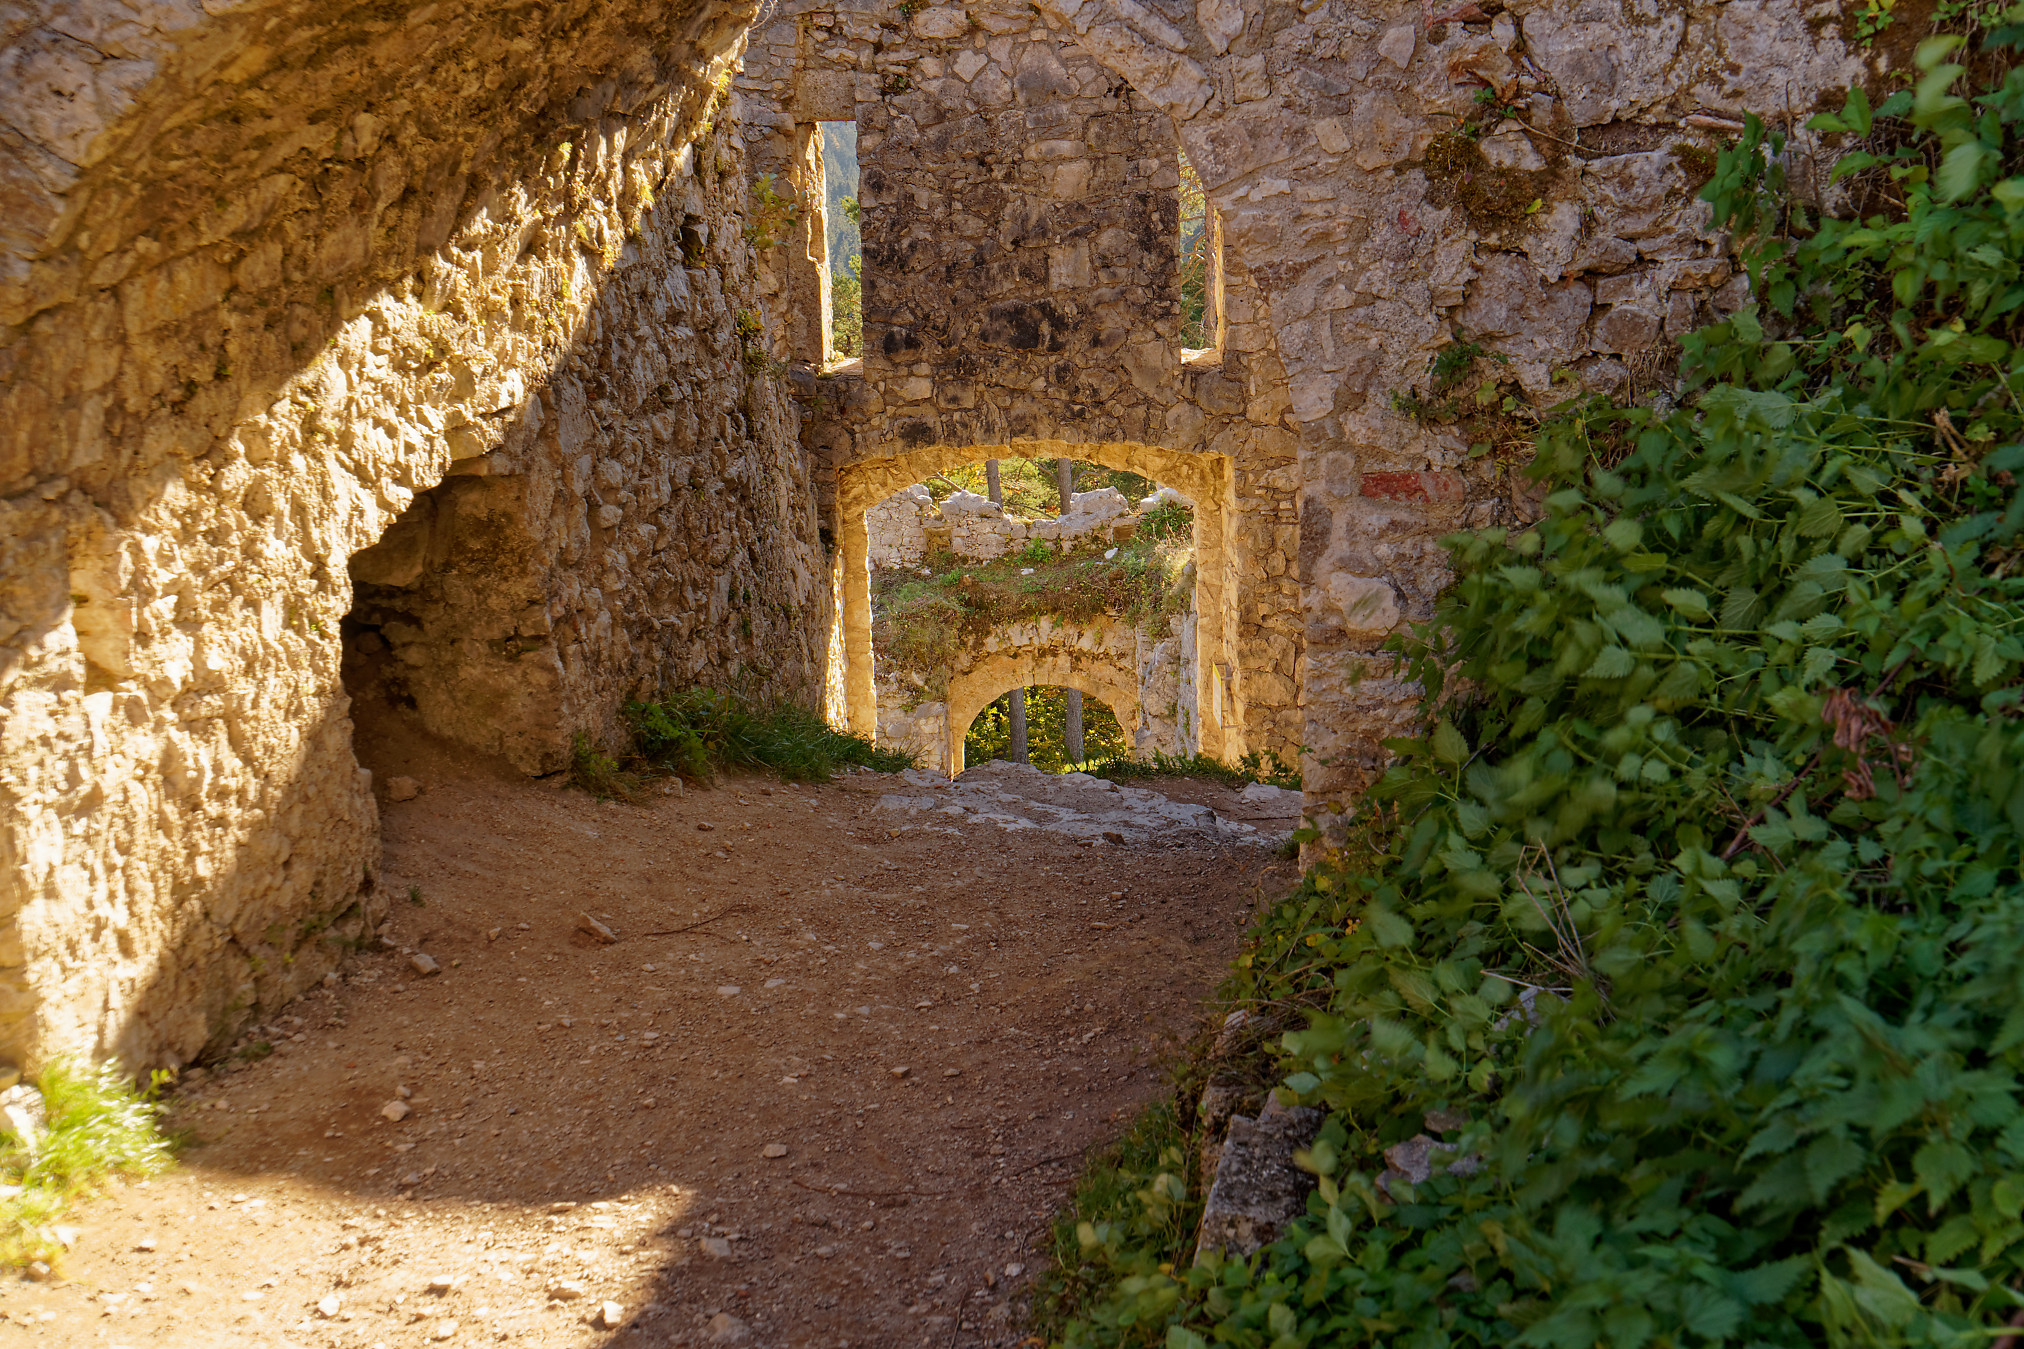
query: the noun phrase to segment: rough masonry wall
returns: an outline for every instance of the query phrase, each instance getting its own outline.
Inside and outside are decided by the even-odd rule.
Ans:
[[[339,643],[382,668],[354,672],[429,728],[539,771],[557,767],[573,733],[609,734],[620,698],[671,682],[743,678],[756,690],[802,688],[823,679],[827,578],[792,402],[747,360],[736,322],[754,287],[738,216],[749,178],[735,128],[698,135],[749,9],[737,5],[165,3],[100,3],[16,6],[0,22],[0,686],[0,1055],[30,1062],[56,1050],[119,1054],[132,1067],[187,1058],[318,977],[376,917],[377,809],[354,752]]]
[[[1289,423],[1298,429],[1298,568],[1304,624],[1304,769],[1312,810],[1339,813],[1384,759],[1380,740],[1412,723],[1417,697],[1373,652],[1399,622],[1426,617],[1448,574],[1437,539],[1454,528],[1506,519],[1523,489],[1455,429],[1429,426],[1393,409],[1392,391],[1428,392],[1432,357],[1461,335],[1509,358],[1512,381],[1536,406],[1578,387],[1629,394],[1633,375],[1665,365],[1667,339],[1748,299],[1717,242],[1706,238],[1695,170],[1751,110],[1796,132],[1793,182],[1809,180],[1811,140],[1796,128],[1822,96],[1866,75],[1839,35],[1840,6],[1769,0],[1691,3],[1561,4],[1532,0],[1454,9],[1382,0],[1328,0],[1296,6],[1245,0],[1038,0],[1050,23],[1170,116],[1222,219],[1227,254],[1256,281],[1256,314],[1285,370]],[[1484,90],[1519,115],[1474,129],[1480,140],[1456,144],[1458,127],[1482,119]]]
[[[1203,577],[1231,602],[1203,605],[1216,631],[1207,643],[1229,747],[1297,751],[1301,632],[1296,599],[1297,506],[1294,438],[1279,363],[1241,267],[1228,274],[1224,349],[1182,363],[1177,226],[1178,145],[1168,118],[1027,5],[997,1],[906,10],[877,0],[783,5],[754,36],[738,87],[755,133],[754,163],[791,178],[813,121],[856,119],[862,180],[866,354],[861,365],[808,380],[804,438],[816,458],[825,507],[836,501],[833,475],[900,455],[936,454],[940,462],[1055,453],[1106,463],[1202,453],[1236,465],[1236,487],[1219,492],[1231,547]],[[901,478],[874,498],[842,502],[835,517],[849,568],[854,513],[915,478]],[[789,272],[807,261],[784,246],[773,265]],[[808,290],[782,279],[778,304]],[[792,318],[769,312],[769,322],[791,330]]]

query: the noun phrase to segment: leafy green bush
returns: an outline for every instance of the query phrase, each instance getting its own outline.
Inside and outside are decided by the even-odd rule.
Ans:
[[[602,800],[618,800],[636,804],[641,798],[645,786],[639,774],[626,769],[612,756],[599,749],[586,733],[578,732],[573,738],[571,760],[568,773],[571,784]]]
[[[1067,1344],[1643,1346],[1985,1343],[2024,1306],[2024,858],[2024,644],[2020,384],[2024,377],[2024,177],[2013,177],[2024,73],[1972,104],[1950,93],[1962,70],[1928,42],[1918,90],[1871,111],[1860,93],[1815,126],[1868,138],[1844,169],[1867,198],[1903,202],[1863,220],[1817,220],[1781,191],[1779,146],[1753,120],[1703,193],[1741,244],[1762,309],[1746,310],[1684,344],[1694,398],[1678,412],[1578,408],[1542,428],[1537,468],[1555,487],[1535,528],[1451,539],[1458,579],[1432,624],[1394,646],[1433,698],[1453,679],[1471,691],[1379,781],[1350,841],[1258,930],[1228,990],[1235,1001],[1308,1008],[1308,1027],[1284,1036],[1285,1091],[1329,1113],[1306,1163],[1319,1179],[1305,1220],[1254,1259],[1149,1271],[1145,1246],[1091,1232],[1117,1279],[1064,1331]],[[1425,1183],[1381,1178],[1386,1146],[1467,1118]]]
[[[154,1089],[139,1093],[115,1062],[84,1069],[69,1060],[53,1060],[36,1079],[46,1110],[46,1128],[37,1139],[25,1139],[11,1130],[0,1130],[0,1177],[19,1190],[0,1199],[0,1264],[21,1265],[38,1259],[54,1263],[62,1248],[52,1226],[73,1199],[97,1189],[114,1175],[145,1176],[164,1171],[171,1161],[170,1145],[158,1132]]]
[[[728,692],[695,688],[652,703],[631,702],[625,710],[643,760],[651,766],[695,781],[707,780],[715,769],[730,767],[766,768],[791,781],[828,781],[839,768],[854,766],[894,773],[915,766],[915,757],[905,752],[878,748],[866,739],[835,730],[816,711],[786,700],[759,708]]]

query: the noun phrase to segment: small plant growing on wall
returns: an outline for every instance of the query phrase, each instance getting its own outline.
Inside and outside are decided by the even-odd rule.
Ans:
[[[790,193],[785,196],[775,188],[776,175],[763,174],[755,181],[752,194],[754,213],[744,230],[744,239],[754,248],[762,251],[773,248],[786,240],[798,223],[800,206]]]

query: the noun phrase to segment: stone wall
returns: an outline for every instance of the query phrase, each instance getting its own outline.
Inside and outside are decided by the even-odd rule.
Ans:
[[[955,775],[964,769],[963,746],[969,727],[988,704],[1014,688],[1048,686],[1078,689],[1111,709],[1136,753],[1195,754],[1200,742],[1193,726],[1192,674],[1195,616],[1190,610],[1157,629],[1104,616],[1076,619],[1049,616],[998,625],[964,647],[952,666],[946,700],[913,702],[920,690],[904,677],[885,675],[878,685],[879,742],[917,751],[923,768]]]
[[[1133,0],[1038,0],[1059,41],[1087,52],[1171,118],[1221,217],[1228,265],[1257,283],[1240,302],[1285,371],[1285,438],[1261,477],[1293,481],[1299,493],[1259,571],[1297,557],[1301,733],[1310,806],[1327,822],[1382,763],[1381,738],[1409,727],[1417,700],[1374,650],[1398,623],[1426,617],[1448,574],[1437,540],[1449,530],[1523,516],[1524,494],[1490,454],[1472,457],[1468,433],[1400,413],[1393,392],[1430,393],[1432,360],[1442,348],[1467,339],[1509,359],[1489,374],[1534,408],[1585,388],[1633,397],[1664,385],[1672,337],[1748,299],[1694,195],[1715,150],[1753,110],[1787,129],[1794,183],[1825,182],[1801,123],[1820,99],[1868,72],[1840,37],[1838,7],[1776,0],[1569,6],[1530,0],[1451,10],[1391,0],[1327,0],[1298,6],[1211,0],[1192,6]],[[1285,608],[1260,617],[1255,640],[1268,645]],[[1492,105],[1517,114],[1483,124]]]
[[[293,1],[130,7],[105,2],[14,7],[0,26],[0,778],[0,1055],[30,1062],[56,1049],[119,1054],[133,1067],[188,1058],[321,975],[378,916],[376,802],[355,754],[347,682],[419,727],[543,772],[563,765],[573,736],[612,737],[621,699],[673,683],[741,681],[756,691],[815,691],[827,680],[832,583],[792,400],[740,332],[758,286],[742,230],[751,170],[719,95],[749,6],[441,3],[407,9]]]
[[[1130,502],[1115,487],[1073,494],[1069,512],[1058,516],[1027,518],[1009,514],[1001,505],[975,493],[955,492],[938,506],[924,486],[916,484],[882,501],[864,513],[871,567],[917,565],[939,550],[965,560],[992,560],[1017,551],[1031,540],[1041,540],[1057,548],[1119,543],[1131,537],[1139,522]]]
[[[855,119],[862,180],[866,353],[861,363],[806,375],[804,433],[841,548],[847,661],[870,656],[859,535],[864,506],[837,488],[854,467],[925,456],[940,464],[1061,452],[1085,462],[1203,455],[1236,469],[1208,505],[1228,532],[1203,551],[1204,660],[1217,671],[1197,713],[1216,753],[1268,747],[1292,757],[1298,744],[1301,627],[1295,588],[1297,478],[1282,375],[1247,270],[1224,269],[1222,347],[1183,358],[1178,278],[1178,146],[1170,118],[1029,5],[1005,1],[905,10],[871,0],[832,5],[801,0],[771,10],[736,84],[754,136],[753,163],[796,185],[804,203],[823,197],[807,168],[808,130],[816,120]],[[794,306],[816,292],[804,275],[823,266],[821,230],[808,230],[769,254],[774,298],[766,315],[780,353],[818,358]],[[856,673],[859,728],[870,729],[872,682],[868,669]]]

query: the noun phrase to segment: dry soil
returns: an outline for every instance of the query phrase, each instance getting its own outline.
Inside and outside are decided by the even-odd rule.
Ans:
[[[374,765],[421,781],[420,797],[386,808],[383,884],[392,891],[391,946],[351,957],[341,978],[250,1033],[241,1052],[180,1084],[169,1120],[192,1140],[175,1171],[86,1205],[56,1280],[0,1283],[0,1343],[153,1346],[599,1345],[970,1346],[1018,1344],[1044,1235],[1084,1160],[1162,1088],[1161,1057],[1213,1012],[1202,1003],[1256,905],[1294,881],[1294,867],[1268,848],[1197,835],[1126,848],[977,823],[918,830],[876,804],[894,780],[862,773],[819,787],[749,777],[620,806],[420,746]],[[1253,815],[1220,786],[1170,783],[1175,797]],[[616,932],[610,944],[579,926],[580,911]]]

